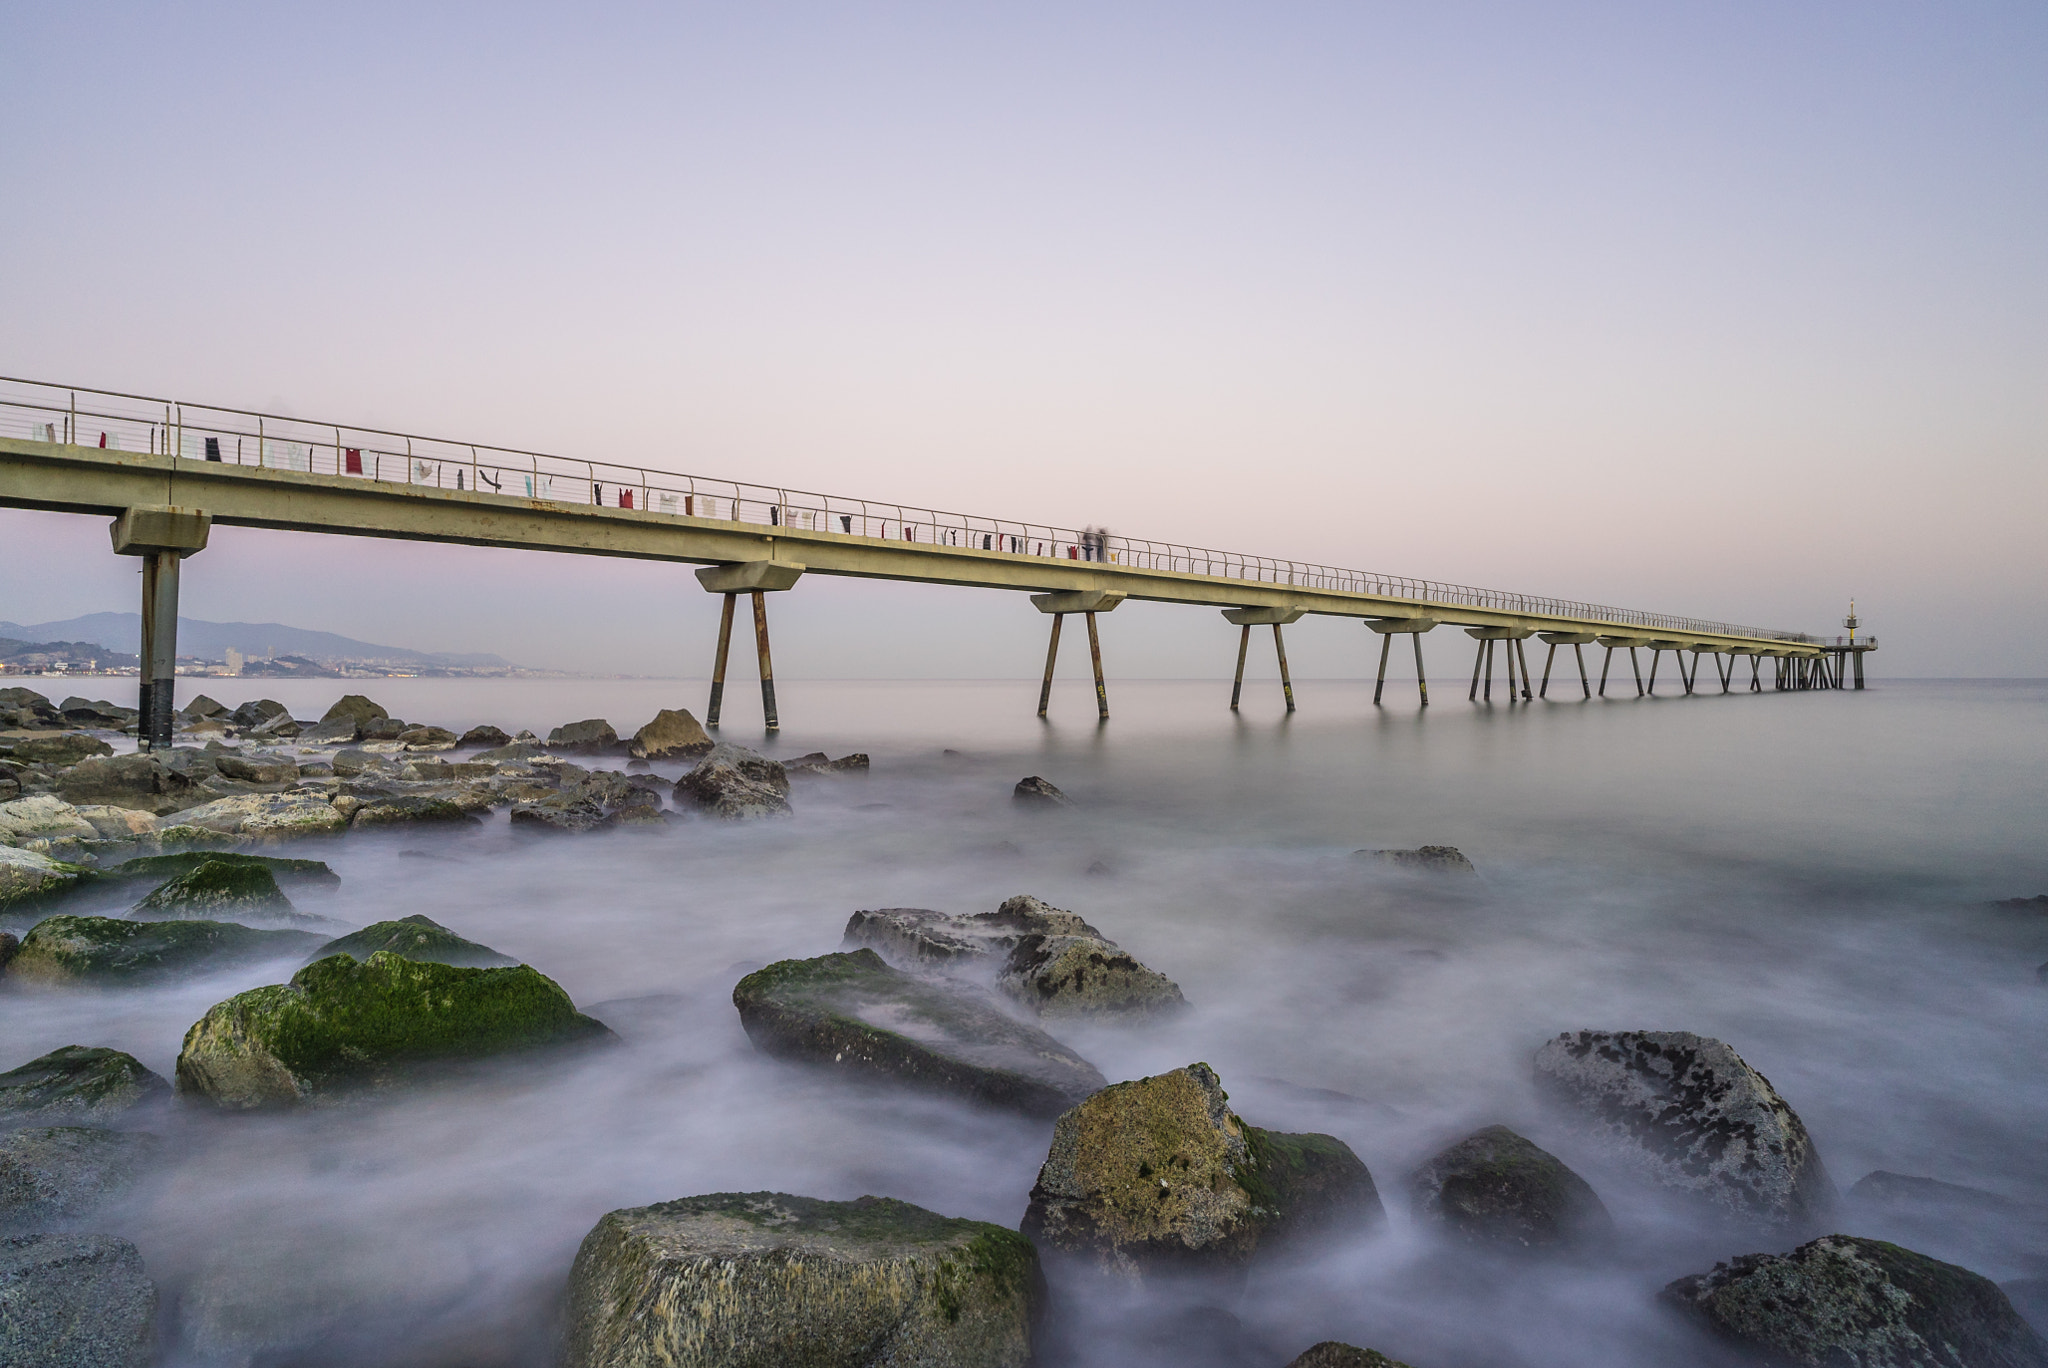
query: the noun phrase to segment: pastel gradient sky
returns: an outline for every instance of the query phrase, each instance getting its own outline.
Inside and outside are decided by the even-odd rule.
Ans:
[[[2027,3],[1421,4],[268,5],[20,3],[0,9],[7,96],[0,150],[0,372],[613,459],[1803,630],[1833,630],[1852,592],[1885,642],[1878,674],[2048,676],[2048,7]],[[188,616],[284,622],[425,649],[496,651],[530,664],[695,675],[707,669],[716,605],[680,567],[223,530],[185,574]],[[1043,656],[1043,622],[1019,597],[840,580],[807,584],[776,602],[778,672],[809,677],[1031,675]],[[99,520],[0,511],[0,617],[30,622],[135,606],[134,564],[111,556]],[[1209,610],[1128,605],[1103,624],[1114,674],[1227,676],[1236,636]],[[1288,642],[1302,676],[1370,672],[1357,626],[1310,619]]]

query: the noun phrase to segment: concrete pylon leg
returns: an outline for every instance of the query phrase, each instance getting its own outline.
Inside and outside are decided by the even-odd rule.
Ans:
[[[1525,702],[1533,700],[1530,681],[1531,674],[1526,654],[1525,640],[1517,638],[1511,645],[1519,661],[1521,678],[1521,697]]]
[[[1091,611],[1085,614],[1099,715],[1099,720],[1107,721],[1110,715],[1106,697],[1106,691],[1095,612]]]
[[[1650,695],[1654,695],[1654,689],[1661,660],[1662,649],[1653,649],[1652,659],[1646,692]]]
[[[140,663],[138,738],[142,750],[171,748],[175,706],[175,671],[180,555],[177,551],[150,551],[143,556],[143,594]]]
[[[1507,639],[1502,646],[1502,653],[1505,657],[1507,693],[1509,703],[1514,702],[1517,696],[1517,670],[1515,648],[1516,642]]]
[[[1471,686],[1468,692],[1468,701],[1477,701],[1478,697],[1480,673],[1485,660],[1488,643],[1481,639],[1477,644]]]
[[[1636,647],[1631,646],[1628,649],[1639,697],[1643,696],[1645,692],[1642,673]],[[1653,662],[1653,679],[1654,677],[1654,660]]]
[[[1496,647],[1493,640],[1487,640],[1483,648],[1485,668],[1484,678],[1482,686],[1482,701],[1490,701],[1494,670]]]
[[[1238,710],[1240,701],[1243,676],[1248,652],[1249,637],[1251,628],[1249,624],[1243,624],[1241,628],[1240,647],[1237,657],[1236,669],[1230,703],[1231,710]]]
[[[1386,672],[1393,634],[1387,633],[1381,635],[1382,649],[1379,660],[1373,702],[1376,707],[1381,705]],[[1419,634],[1409,634],[1417,637],[1419,646]]]
[[[735,611],[735,593],[722,594],[723,604],[705,723],[707,728],[716,728],[720,721],[725,677],[728,661],[731,634]]]
[[[1852,652],[1854,676],[1854,689],[1861,692],[1865,687],[1863,661],[1863,651]]]
[[[1413,644],[1420,702],[1420,706],[1426,708],[1429,702],[1423,662],[1423,655],[1420,644],[1421,633],[1410,633]]]
[[[1052,622],[1045,668],[1037,714],[1041,719],[1047,716],[1049,700],[1064,614],[1054,613]]]
[[[766,600],[764,591],[752,591],[752,601],[757,643],[760,679],[766,730],[771,731],[780,730],[776,701],[765,604]]]
[[[1584,698],[1589,699],[1593,696],[1583,656],[1582,644],[1574,643],[1573,648],[1581,681]]]
[[[1545,665],[1538,692],[1538,698],[1547,698],[1547,691],[1548,683],[1552,670],[1557,645],[1553,642],[1548,644]]]
[[[1272,627],[1278,664],[1287,712],[1292,713],[1295,709],[1295,703],[1285,651],[1281,624],[1275,622]]]

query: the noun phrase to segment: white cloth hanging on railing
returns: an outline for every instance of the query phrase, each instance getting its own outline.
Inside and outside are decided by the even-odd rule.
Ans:
[[[430,463],[416,459],[413,462],[414,483],[429,483],[438,482],[439,467],[437,463]]]
[[[264,438],[262,442],[263,464],[269,467],[304,472],[310,471],[310,449],[304,444],[280,439]]]

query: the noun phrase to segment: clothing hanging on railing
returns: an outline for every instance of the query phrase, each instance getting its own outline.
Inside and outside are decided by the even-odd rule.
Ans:
[[[357,448],[347,448],[344,453],[344,473],[352,475],[360,475],[364,473],[363,461],[361,449]]]

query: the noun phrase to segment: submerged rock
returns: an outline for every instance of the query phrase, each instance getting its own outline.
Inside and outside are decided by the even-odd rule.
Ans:
[[[851,753],[836,759],[829,758],[824,752],[813,752],[782,763],[788,775],[794,778],[856,774],[866,775],[871,767],[870,757],[865,753]]]
[[[1162,1275],[1239,1275],[1262,1244],[1367,1229],[1385,1215],[1370,1175],[1349,1147],[1329,1136],[1280,1134],[1249,1126],[1229,1110],[1219,1079],[1205,1064],[1194,1064],[1165,1074],[1106,1087],[1057,1118],[1051,1148],[1034,1185],[1022,1230],[1041,1246],[1083,1259],[1110,1276],[1136,1281]]]
[[[406,959],[465,967],[508,967],[519,962],[482,944],[470,941],[422,915],[412,915],[398,920],[378,922],[321,946],[311,957],[316,960],[342,953],[366,962],[376,952],[388,952]]]
[[[1055,808],[1073,806],[1072,801],[1059,789],[1049,781],[1039,776],[1029,776],[1017,782],[1013,789],[1013,803],[1019,806],[1031,808]]]
[[[0,1362],[11,1368],[144,1368],[155,1359],[153,1325],[158,1295],[133,1244],[108,1235],[40,1234],[0,1239]]]
[[[250,917],[269,919],[291,919],[298,913],[280,888],[271,870],[261,865],[226,860],[216,857],[206,858],[154,889],[132,908],[130,916],[140,920],[195,919],[214,920]]]
[[[1929,1364],[1962,1368],[2048,1368],[2048,1342],[2027,1325],[1997,1285],[1975,1273],[1881,1241],[1832,1234],[1802,1245],[1787,1255],[1751,1254],[1717,1265],[1712,1272],[1675,1280],[1664,1291],[1665,1298],[1702,1319],[1715,1332],[1781,1362],[1808,1368],[1867,1365],[1901,1368]]]
[[[735,987],[733,997],[749,1039],[766,1054],[834,1066],[851,1074],[907,1082],[1038,1115],[1053,1116],[1104,1085],[1102,1076],[1093,1066],[1044,1033],[1010,1018],[972,990],[902,974],[868,949],[805,960],[784,960],[747,975]]]
[[[340,833],[348,824],[327,798],[315,792],[289,791],[227,797],[177,813],[176,826],[257,840],[278,840]]]
[[[689,1364],[697,1368],[750,1368],[769,1364],[808,1368],[881,1368],[885,1365],[976,1368],[1022,1368],[1032,1362],[1032,1328],[1044,1296],[1035,1251],[1023,1236],[999,1226],[943,1216],[903,1202],[873,1196],[840,1203],[762,1192],[712,1194],[606,1214],[583,1242],[570,1275],[564,1368],[613,1368],[617,1365]]]
[[[312,859],[267,856],[219,851],[192,851],[132,858],[104,873],[107,878],[163,880],[188,873],[205,864],[214,863],[261,868],[269,872],[280,887],[303,891],[331,891],[340,887],[341,879],[326,862]]]
[[[697,719],[685,709],[661,709],[655,717],[636,732],[627,748],[629,755],[643,759],[663,759],[699,755],[712,749],[714,743]]]
[[[1559,1035],[1536,1052],[1535,1067],[1537,1086],[1565,1108],[1582,1130],[1614,1147],[1626,1163],[1665,1187],[1697,1195],[1732,1217],[1769,1226],[1798,1227],[1824,1220],[1835,1209],[1836,1193],[1804,1124],[1769,1083],[1724,1042],[1683,1032],[1581,1032]]]
[[[1484,1128],[1431,1158],[1409,1176],[1407,1183],[1418,1219],[1435,1222],[1455,1236],[1474,1243],[1543,1248],[1579,1244],[1601,1237],[1613,1229],[1610,1215],[1590,1185],[1555,1157],[1503,1125]]]
[[[562,988],[530,967],[468,968],[408,959],[380,950],[361,962],[340,953],[301,968],[288,983],[249,990],[217,1005],[188,1031],[176,1067],[177,1089],[231,1110],[284,1106],[398,1081],[408,1070],[433,1061],[471,1059],[611,1037],[604,1025],[579,1013]]]
[[[119,1121],[139,1109],[169,1098],[171,1085],[126,1053],[108,1048],[71,1045],[60,1048],[0,1075],[0,1125],[105,1125]]]
[[[1313,1346],[1288,1364],[1286,1368],[1409,1368],[1406,1364],[1370,1349],[1363,1349],[1337,1341],[1325,1341]]]
[[[36,906],[74,890],[93,879],[93,872],[81,865],[57,860],[41,853],[0,845],[0,911]]]
[[[89,1126],[31,1127],[0,1135],[0,1230],[29,1230],[86,1217],[130,1190],[162,1143],[154,1135]]]
[[[1973,1267],[2048,1268],[2048,1206],[1931,1178],[1875,1170],[1849,1188],[1844,1198],[1859,1230],[1900,1241],[1936,1257]]]
[[[57,915],[45,918],[31,929],[6,971],[6,980],[55,986],[109,984],[149,979],[184,971],[200,971],[292,953],[318,940],[311,933],[294,930],[259,930],[237,924],[207,920],[133,921],[101,917]]]
[[[549,750],[585,754],[608,754],[619,750],[618,734],[608,721],[601,719],[589,719],[553,728],[545,744]]]
[[[1476,873],[1476,869],[1465,855],[1455,847],[1432,845],[1411,849],[1364,849],[1355,851],[1354,856],[1378,861],[1406,869],[1440,873]]]
[[[722,744],[716,746],[674,785],[673,800],[682,808],[695,809],[730,821],[790,814],[788,774],[780,764],[743,748]]]

